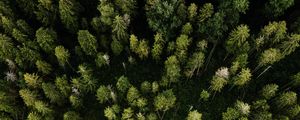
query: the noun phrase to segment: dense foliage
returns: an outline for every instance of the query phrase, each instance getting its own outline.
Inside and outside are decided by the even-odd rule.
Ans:
[[[249,120],[300,120],[300,114],[300,44],[300,0],[294,0],[152,0],[0,0],[0,120],[100,120],[104,119],[113,120],[183,120]]]

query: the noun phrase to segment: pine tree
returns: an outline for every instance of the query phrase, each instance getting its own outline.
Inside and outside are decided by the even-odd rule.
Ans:
[[[36,17],[39,21],[45,25],[49,25],[54,24],[55,20],[56,20],[58,8],[57,7],[53,1],[49,0],[38,0],[37,10],[35,11],[34,12],[36,16]]]
[[[265,8],[266,14],[267,12],[269,16],[273,17],[277,17],[281,16],[284,12],[285,11],[290,7],[294,5],[294,0],[287,0],[283,1],[277,0],[267,0],[269,1],[265,3]]]
[[[135,119],[133,118],[134,114],[134,110],[130,107],[127,108],[123,110],[125,111],[123,111],[121,119],[124,120],[130,120],[133,119],[131,120]]]
[[[55,85],[51,83],[42,83],[42,88],[46,97],[49,98],[51,103],[55,103],[61,105],[63,104],[63,99],[64,99],[62,94],[58,91]]]
[[[150,53],[150,49],[147,41],[146,40],[143,40],[139,41],[139,44],[137,48],[136,52],[139,56],[141,59],[146,59],[147,58],[149,53]]]
[[[226,49],[229,53],[238,54],[240,52],[247,52],[247,47],[249,50],[249,42],[248,44],[247,40],[250,35],[249,33],[250,31],[247,25],[241,25],[239,26],[234,30],[230,33],[228,40],[226,42]]]
[[[36,91],[32,91],[29,89],[21,89],[19,92],[20,95],[24,102],[26,106],[31,107],[33,107],[36,101],[37,101],[38,93]]]
[[[77,109],[82,107],[83,105],[83,99],[79,96],[74,94],[74,95],[69,96],[69,100],[72,106],[73,107]]]
[[[207,101],[209,99],[210,95],[211,94],[207,91],[205,90],[201,90],[203,91],[200,93],[200,99],[205,100],[203,101]]]
[[[123,50],[124,47],[121,43],[121,42],[115,39],[111,42],[111,47],[112,51],[114,54],[114,55],[118,56]]]
[[[128,103],[132,106],[137,106],[137,100],[139,99],[140,95],[140,94],[137,88],[136,88],[132,86],[133,87],[130,87],[127,93],[127,96],[126,96]]]
[[[42,101],[38,101],[40,100],[36,101],[34,104],[34,107],[38,112],[43,114],[44,115],[51,114],[53,111],[49,106],[48,104]]]
[[[280,46],[280,50],[281,50],[283,55],[288,55],[295,51],[299,46],[300,38],[300,34],[293,34],[287,37],[289,39],[287,40],[282,42],[282,44]]]
[[[178,81],[180,77],[180,73],[181,71],[180,67],[179,62],[176,57],[177,56],[171,56],[165,61],[164,65],[165,64],[164,68],[165,72],[162,78],[161,85],[164,86],[171,85],[169,84],[174,83]]]
[[[158,94],[154,99],[154,106],[156,111],[167,111],[172,108],[174,107],[176,101],[176,97],[173,92],[172,90],[165,90],[167,91],[163,91],[163,92]]]
[[[1,59],[11,59],[15,56],[14,54],[15,50],[14,45],[11,38],[7,36],[4,34],[0,34],[0,53]]]
[[[31,73],[27,73],[25,74],[24,75],[24,79],[27,85],[33,88],[39,88],[42,82],[42,80],[36,73],[30,74]]]
[[[102,22],[106,25],[111,25],[113,21],[113,17],[114,17],[116,13],[115,14],[115,10],[113,6],[110,2],[111,1],[102,1],[98,6],[97,8],[98,10],[101,14],[100,18],[101,22]]]
[[[81,7],[80,3],[75,0],[59,0],[59,12],[61,21],[70,32],[74,33],[78,31],[79,26],[78,21],[79,13],[81,12],[82,6]]]
[[[266,99],[268,100],[269,99],[275,96],[277,91],[278,91],[278,88],[279,86],[275,84],[269,84],[265,86],[264,86],[262,90],[261,91],[261,96]]]
[[[52,68],[51,64],[50,64],[45,61],[39,60],[36,62],[36,66],[38,70],[38,71],[42,72],[44,74],[50,74],[51,70],[52,72]]]
[[[95,55],[97,52],[98,44],[96,38],[91,34],[90,33],[88,30],[79,30],[77,34],[78,35],[77,39],[78,37],[78,41],[82,49],[86,54],[87,55]]]
[[[279,50],[275,48],[272,48],[265,50],[261,55],[259,59],[259,64],[258,62],[259,66],[273,65],[272,64],[278,61],[283,57]]]
[[[71,87],[69,83],[68,82],[66,75],[62,75],[64,76],[60,76],[56,77],[55,84],[58,90],[59,89],[60,91],[63,95],[65,97],[69,96],[72,90],[71,91]]]
[[[58,61],[60,65],[64,67],[66,63],[67,64],[68,63],[70,56],[70,55],[69,51],[62,46],[61,45],[56,47],[55,48],[55,56],[56,56]]]
[[[200,113],[196,110],[192,111],[190,111],[187,117],[187,120],[202,120],[202,114]]]
[[[121,9],[122,13],[126,14],[133,15],[136,13],[137,3],[137,1],[135,0],[125,0],[127,1],[121,0],[116,0],[115,3],[120,9]]]
[[[295,104],[297,100],[297,94],[295,92],[289,91],[287,92],[285,92],[281,94],[277,97],[275,103],[276,101],[276,105],[280,108],[281,108]]]
[[[180,35],[176,40],[176,49],[175,54],[180,62],[182,62],[186,61],[187,55],[187,51],[189,46],[191,42],[191,38],[190,38],[186,35]]]
[[[204,21],[208,18],[211,17],[214,11],[214,8],[212,4],[210,3],[205,3],[199,10],[199,15],[198,20],[199,18],[199,22],[203,22]]]
[[[118,105],[114,105],[110,107],[106,107],[104,111],[104,116],[109,120],[114,120],[118,118],[117,114],[120,112],[120,109]]]
[[[67,111],[69,112],[64,113],[63,118],[63,120],[81,120],[82,119],[77,112],[71,111]]]
[[[155,60],[159,60],[163,52],[163,47],[164,49],[165,42],[163,38],[162,34],[158,33],[156,33],[154,37],[154,42],[152,50],[151,49],[152,56]]]
[[[112,25],[112,29],[113,37],[114,37],[118,40],[121,41],[125,41],[123,42],[127,43],[128,36],[129,36],[127,32],[126,33],[127,29],[127,26],[124,20],[124,18],[118,15],[114,18],[114,20]]]
[[[119,78],[116,85],[117,89],[121,92],[124,93],[131,87],[131,83],[129,81],[127,77],[123,76],[119,77]]]
[[[141,87],[140,87],[142,92],[144,93],[148,93],[151,92],[152,88],[152,84],[148,81],[144,81],[143,83],[142,81]]]
[[[44,28],[42,27],[37,30],[35,35],[38,43],[39,43],[40,46],[45,52],[50,53],[55,52],[52,50],[54,50],[57,38],[57,33],[53,30],[48,28]]]
[[[273,45],[282,41],[286,36],[287,30],[286,26],[286,22],[284,21],[281,21],[277,22],[269,22],[269,24],[263,27],[259,35],[260,35],[260,39],[256,39],[255,41],[256,49],[258,49],[264,46],[269,45]]]
[[[239,74],[233,78],[233,85],[238,86],[242,86],[246,84],[250,81],[252,76],[251,72],[249,68],[245,68],[245,69],[243,68]]]
[[[193,22],[195,19],[197,15],[197,5],[195,3],[191,3],[189,7],[188,8],[188,18],[190,22]]]
[[[102,85],[98,88],[96,96],[98,101],[101,103],[105,103],[106,102],[111,98],[110,94],[110,90],[105,86]]]
[[[226,68],[222,67],[218,69],[212,79],[210,83],[211,84],[210,87],[211,90],[217,92],[221,92],[221,91],[223,88],[228,82],[227,80],[229,76],[229,73],[228,68]]]

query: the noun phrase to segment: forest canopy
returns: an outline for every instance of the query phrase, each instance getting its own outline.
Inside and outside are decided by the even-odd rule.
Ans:
[[[0,120],[150,120],[300,120],[300,56],[300,0],[150,0],[0,0]]]

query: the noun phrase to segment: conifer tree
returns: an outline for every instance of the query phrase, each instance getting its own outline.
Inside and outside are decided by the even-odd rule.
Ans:
[[[46,61],[38,60],[38,62],[37,60],[35,64],[38,70],[39,71],[43,73],[44,74],[48,74],[52,71],[52,67],[51,64],[47,63]]]
[[[165,112],[173,108],[175,104],[176,100],[176,96],[174,94],[172,90],[165,90],[167,91],[163,91],[163,92],[158,94],[154,99],[154,106],[156,111],[162,111],[164,115],[165,113]],[[163,120],[163,115],[159,115],[161,120],[162,118]]]
[[[126,14],[125,13],[130,15],[134,15],[136,13],[135,9],[136,11],[137,5],[137,1],[135,0],[125,0],[127,1],[120,0],[116,0],[115,3],[120,9],[121,9],[122,13]]]
[[[224,67],[220,68],[217,70],[210,83],[211,84],[210,87],[211,90],[217,92],[221,92],[221,91],[223,88],[228,82],[227,80],[229,76],[229,73],[228,68],[227,68]]]
[[[269,1],[265,3],[265,7],[266,13],[267,13],[272,17],[278,17],[284,13],[285,11],[286,10],[293,5],[294,5],[294,0],[288,0],[284,1],[276,0],[267,0]]]
[[[26,106],[31,107],[33,107],[36,101],[37,101],[38,93],[35,91],[33,91],[29,89],[21,89],[19,92],[20,95],[24,102]]]
[[[265,86],[264,86],[262,90],[261,91],[261,96],[268,100],[269,99],[275,96],[277,91],[278,91],[278,88],[279,86],[275,84],[269,84]]]
[[[102,23],[103,21],[104,25],[111,25],[113,21],[113,17],[114,17],[116,13],[115,14],[115,9],[111,3],[109,2],[111,1],[101,1],[97,8],[98,10],[101,14],[100,19]]]
[[[280,46],[280,50],[281,50],[283,55],[288,55],[295,51],[299,46],[300,39],[300,35],[298,34],[293,34],[287,37],[289,39],[287,40],[282,42],[282,44]]]
[[[188,8],[188,18],[190,22],[193,22],[195,19],[197,15],[197,5],[195,3],[191,3],[189,7]]]
[[[229,53],[238,54],[238,52],[247,52],[247,47],[249,50],[249,43],[247,41],[248,37],[250,36],[249,31],[251,30],[249,30],[247,25],[241,25],[239,26],[234,30],[230,33],[228,40],[226,42],[226,49]]]
[[[28,86],[29,86],[33,88],[39,88],[42,82],[41,78],[35,73],[31,74],[30,73],[26,73],[25,75],[24,73],[24,79]]]
[[[212,4],[210,3],[205,3],[199,10],[199,16],[198,20],[199,18],[199,22],[203,22],[204,21],[208,18],[211,17],[214,11],[214,8]]]
[[[151,49],[152,56],[154,59],[159,60],[161,55],[162,54],[165,42],[163,38],[162,34],[158,33],[156,33],[154,37],[154,42],[152,50]]]
[[[295,92],[289,91],[287,92],[285,92],[279,95],[276,99],[276,105],[280,108],[281,108],[295,104],[297,101],[297,94]]]
[[[121,42],[115,39],[111,42],[111,47],[112,51],[114,54],[114,55],[118,56],[123,50],[124,47],[121,43]]]
[[[0,34],[0,45],[1,45],[0,49],[0,53],[1,59],[12,59],[14,56],[15,49],[13,44],[12,39],[4,34]]]
[[[57,17],[57,13],[58,9],[54,2],[50,0],[38,0],[37,9],[38,10],[34,11],[35,14],[37,19],[42,23],[47,26],[48,25],[50,25],[54,23]]]
[[[77,112],[71,111],[67,111],[69,112],[64,113],[63,118],[63,120],[81,120],[82,119]]]
[[[242,68],[241,72],[236,76],[233,78],[233,85],[240,86],[242,86],[246,84],[250,81],[252,76],[251,72],[249,68],[244,68],[246,69]]]
[[[40,46],[45,52],[50,53],[54,52],[55,45],[57,38],[57,33],[53,30],[48,28],[44,28],[42,27],[37,30],[35,35],[38,43],[39,43]]]
[[[55,47],[55,56],[56,56],[58,61],[60,65],[64,67],[66,63],[67,64],[68,63],[70,56],[70,55],[69,51],[62,46],[59,46]]]
[[[46,97],[49,98],[51,103],[56,103],[60,105],[63,103],[63,98],[62,94],[58,91],[55,85],[51,83],[42,83],[42,88]]]
[[[110,94],[110,90],[105,86],[101,85],[98,89],[97,92],[97,96],[96,94],[98,101],[99,99],[100,104],[101,103],[107,102],[111,97]]]
[[[187,120],[202,120],[202,114],[200,113],[196,110],[192,111],[190,111],[188,115]]]
[[[78,35],[77,39],[78,37],[78,41],[82,49],[86,54],[87,55],[95,55],[97,52],[98,44],[96,38],[91,34],[90,33],[88,30],[79,30],[77,34]]]
[[[127,31],[127,26],[124,20],[124,18],[118,15],[114,18],[114,20],[112,26],[112,32],[115,38],[120,41],[124,41],[126,44],[129,35],[128,34],[126,31]]]
[[[72,89],[69,83],[68,82],[66,75],[62,75],[64,76],[58,76],[55,81],[55,86],[56,84],[57,89],[59,89],[62,94],[66,97],[69,96],[70,92],[71,94]]]
[[[165,64],[164,68],[165,72],[162,78],[161,85],[164,86],[171,85],[169,84],[174,83],[178,81],[180,77],[180,73],[181,71],[179,63],[179,61],[178,61],[176,56],[172,56],[168,57],[164,64]]]
[[[281,51],[275,48],[271,48],[266,50],[261,54],[261,55],[259,59],[259,66],[262,66],[271,65],[276,62],[280,60],[280,58],[281,60],[283,56],[282,55],[280,52]]]
[[[131,87],[131,83],[129,81],[127,77],[123,76],[119,77],[119,78],[116,85],[117,89],[121,92],[124,93]]]
[[[191,38],[190,38],[186,35],[180,35],[176,40],[176,49],[175,54],[180,62],[185,62],[187,57],[187,51],[189,46],[191,42]]]
[[[82,8],[82,7],[79,2],[78,2],[75,0],[59,0],[59,10],[60,18],[62,22],[69,31],[74,33],[77,32],[77,31],[79,27],[78,21],[79,19],[79,13],[81,12]]]

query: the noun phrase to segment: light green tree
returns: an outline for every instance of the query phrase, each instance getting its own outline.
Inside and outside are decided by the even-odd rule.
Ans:
[[[179,62],[176,57],[177,56],[171,56],[169,57],[168,57],[164,64],[165,64],[164,69],[164,74],[162,78],[161,85],[164,86],[171,85],[169,84],[174,83],[178,81],[180,77],[180,73],[181,71]]]
[[[287,0],[283,1],[279,0],[267,0],[269,1],[265,3],[265,12],[268,13],[269,16],[274,17],[278,17],[284,14],[284,10],[285,11],[290,7],[294,5],[294,0]]]
[[[35,91],[32,91],[32,90],[25,88],[27,89],[21,89],[19,92],[20,95],[24,102],[26,106],[30,107],[34,106],[35,101],[39,100],[37,99],[38,95],[39,94]]]
[[[73,33],[76,33],[79,27],[78,22],[79,13],[81,12],[82,7],[78,1],[74,0],[59,0],[59,12],[61,21],[65,26],[67,29]]]
[[[108,89],[109,88],[103,85],[102,85],[98,88],[96,96],[98,101],[101,103],[105,103],[106,102],[111,98],[110,94],[110,90]]]
[[[131,84],[127,77],[123,76],[119,77],[119,78],[116,85],[117,88],[120,92],[125,93],[131,86]]]
[[[79,30],[77,33],[78,37],[78,41],[83,51],[88,55],[95,55],[97,52],[98,44],[96,38],[87,30]]]
[[[24,76],[25,83],[29,86],[33,88],[39,88],[41,86],[42,80],[36,73],[31,74],[29,73],[25,73]]]
[[[35,35],[38,43],[39,43],[40,46],[45,52],[50,53],[55,52],[53,51],[56,45],[57,35],[55,31],[51,29],[42,27],[37,30]]]
[[[112,25],[112,29],[113,37],[114,37],[118,40],[121,41],[125,41],[123,42],[127,43],[128,36],[129,36],[127,32],[127,26],[124,20],[124,18],[118,15],[114,18],[114,20]]]
[[[243,86],[248,83],[251,79],[252,75],[250,69],[248,68],[243,69],[245,68],[242,68],[242,69],[238,75],[234,77],[233,78],[233,85],[238,86]]]
[[[82,119],[79,114],[79,113],[73,111],[69,111],[65,113],[64,112],[63,119],[64,120],[82,120]]]
[[[195,3],[191,3],[189,7],[188,8],[188,18],[190,22],[193,22],[195,19],[197,15],[197,5]]]
[[[250,35],[249,33],[250,31],[247,25],[241,25],[239,26],[235,29],[232,31],[231,32],[227,41],[226,42],[226,49],[229,53],[236,54],[240,52],[247,52],[247,47],[249,50],[249,42],[248,44],[247,40]]]
[[[297,94],[295,92],[291,91],[286,91],[288,92],[285,92],[281,94],[276,98],[275,102],[279,109],[280,108],[281,108],[295,104],[297,101]]]
[[[63,99],[64,99],[63,95],[59,92],[54,84],[50,83],[42,83],[42,88],[46,97],[49,98],[51,103],[55,103],[61,105],[64,103]]]
[[[268,100],[269,99],[275,96],[277,91],[278,91],[279,86],[275,84],[267,84],[269,85],[265,85],[261,91],[261,96],[266,99]]]
[[[158,94],[154,99],[154,104],[153,102],[156,111],[162,111],[163,113],[163,115],[159,115],[160,119],[163,119],[163,117],[166,111],[167,111],[173,108],[174,107],[175,107],[176,100],[176,96],[174,94],[172,90],[165,90],[167,91],[163,91],[163,92]]]
[[[1,59],[11,59],[15,56],[14,54],[15,50],[13,42],[11,38],[4,34],[0,34],[0,55]]]
[[[280,46],[280,49],[283,55],[288,55],[295,51],[299,46],[300,38],[300,34],[291,34],[291,35],[287,37],[287,40],[282,42]]]
[[[152,56],[155,60],[159,60],[161,56],[162,52],[163,54],[163,50],[165,43],[165,42],[163,38],[162,34],[158,33],[156,33],[154,37],[154,42],[152,50],[151,49]]]
[[[186,119],[189,120],[202,120],[202,114],[197,111],[198,110],[192,110],[194,111],[190,111]]]
[[[281,57],[283,57],[281,52],[279,52],[281,51],[275,48],[270,48],[266,50],[261,54],[260,58],[259,56],[259,61],[258,65],[259,64],[258,66],[262,66],[271,65],[276,62],[277,62],[283,58]]]
[[[69,51],[62,46],[61,45],[56,47],[55,48],[55,56],[56,56],[58,61],[60,65],[64,67],[67,63],[68,65],[69,57],[70,59],[70,55]]]

